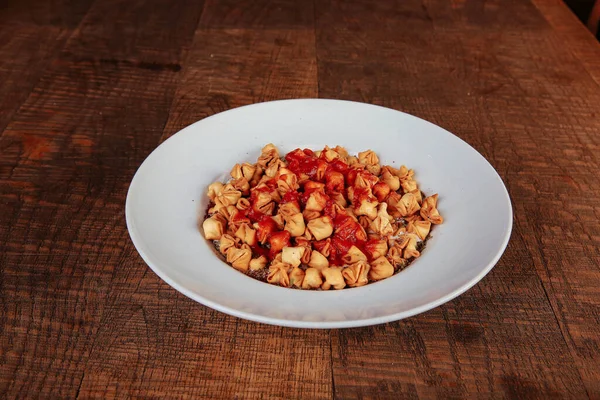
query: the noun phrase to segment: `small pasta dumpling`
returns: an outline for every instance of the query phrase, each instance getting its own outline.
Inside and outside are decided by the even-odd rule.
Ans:
[[[265,176],[270,178],[274,178],[278,173],[280,169],[280,168],[285,167],[285,163],[279,159],[273,159],[268,165],[265,169],[264,172]]]
[[[284,247],[282,250],[282,261],[287,264],[291,265],[293,267],[298,267],[301,263],[301,259],[306,249],[305,247]]]
[[[235,233],[235,237],[239,238],[242,242],[251,246],[255,246],[257,243],[256,229],[255,231],[250,225],[246,223],[242,223]]]
[[[416,196],[414,197],[416,198],[419,205],[421,205],[423,200],[422,195],[422,193],[418,188],[408,193],[411,193]]]
[[[248,163],[241,164],[235,164],[230,173],[231,177],[235,180],[236,179],[245,178],[248,182],[252,179],[256,170],[256,166]]]
[[[359,261],[342,270],[342,275],[346,283],[350,287],[357,287],[366,285],[368,282],[368,274],[370,269],[370,265],[365,261]]]
[[[312,181],[306,181],[303,185],[305,194],[306,193],[310,193],[314,191],[320,190],[324,190],[325,188],[325,184],[320,182]]]
[[[223,183],[219,182],[214,182],[208,186],[208,196],[211,201],[214,201],[217,196],[221,194],[224,188],[224,187]]]
[[[304,289],[313,289],[320,288],[323,282],[322,279],[321,274],[319,270],[315,268],[306,268],[305,275],[301,286],[303,290]]]
[[[321,152],[319,156],[320,158],[324,158],[327,162],[331,162],[340,157],[340,156],[336,151],[332,149],[327,146],[325,146],[325,147]]]
[[[294,286],[300,288],[302,286],[305,275],[305,271],[298,267],[294,267],[290,273],[289,272],[290,286]]]
[[[330,191],[329,196],[333,201],[336,204],[343,208],[347,207],[348,204],[345,197],[344,197],[343,193],[339,192],[331,192]]]
[[[252,259],[249,264],[249,269],[253,271],[261,270],[265,268],[268,261],[266,257],[262,255],[257,258]]]
[[[310,210],[304,210],[302,214],[304,218],[306,221],[310,221],[320,217],[322,212]]]
[[[365,250],[368,254],[370,259],[376,259],[380,257],[385,255],[388,251],[388,245],[386,239],[376,239],[367,242],[364,246]]]
[[[395,269],[400,268],[401,268],[406,264],[406,260],[402,257],[403,252],[402,248],[401,250],[398,246],[392,246],[389,250],[386,256],[387,259],[392,265]]]
[[[257,165],[261,167],[263,170],[267,168],[269,164],[270,164],[275,160],[279,160],[279,153],[277,148],[271,142],[262,148],[261,153],[257,161]]]
[[[348,265],[353,264],[359,261],[367,261],[367,257],[366,256],[359,248],[354,245],[352,245],[346,254],[342,257],[342,261]]]
[[[242,198],[244,197],[240,198],[236,204],[236,208],[239,210],[243,211],[246,210],[251,206],[250,201],[246,198]]]
[[[371,267],[368,275],[369,279],[374,280],[379,280],[387,278],[394,274],[394,268],[386,258],[385,256],[381,256],[370,263]]]
[[[371,231],[377,233],[381,236],[388,236],[394,232],[394,228],[391,221],[394,219],[387,213],[387,203],[380,203],[378,207],[377,217],[370,223],[369,227]]]
[[[354,212],[357,216],[364,215],[371,219],[375,219],[377,215],[377,209],[378,201],[374,198],[366,197],[361,199],[360,198],[358,205],[354,207]]]
[[[224,206],[235,205],[242,195],[241,191],[235,189],[231,183],[227,183],[224,187],[222,191],[215,199],[215,204],[218,200]]]
[[[414,194],[410,193],[405,193],[402,197],[400,201],[397,206],[397,209],[402,217],[404,217],[412,215],[419,211],[420,207]]]
[[[411,179],[409,179],[401,181],[401,186],[403,190],[404,193],[409,193],[417,189],[418,188],[417,183],[415,180]]]
[[[306,203],[305,210],[312,211],[318,211],[318,212],[322,211],[325,207],[329,198],[322,190],[315,190],[310,194]]]
[[[420,212],[422,218],[429,221],[434,224],[439,224],[443,223],[443,217],[439,213],[437,209],[437,205],[438,193],[433,195],[425,198],[422,205]]]
[[[281,203],[279,204],[278,213],[278,214],[282,215],[284,218],[290,217],[301,212],[300,207],[297,201],[291,201],[293,202]]]
[[[248,195],[250,191],[250,186],[248,181],[246,178],[242,177],[243,178],[236,179],[231,181],[232,186],[237,190],[239,190],[242,194],[243,195]]]
[[[249,264],[251,260],[252,254],[250,247],[246,245],[242,245],[239,249],[237,248],[230,248],[227,253],[226,260],[235,268],[241,271],[247,271],[249,268]]]
[[[396,192],[395,191],[391,191],[387,197],[385,201],[388,205],[388,213],[392,215],[393,217],[398,218],[402,217],[402,216],[399,210],[400,204],[400,203],[402,196]]]
[[[234,248],[236,247],[237,243],[236,239],[232,236],[228,234],[223,234],[220,239],[219,244],[219,250],[221,254],[226,255],[229,249]]]
[[[259,191],[254,201],[253,206],[254,210],[267,215],[272,215],[275,205],[274,201],[270,194],[265,192]]]
[[[291,173],[281,174],[277,180],[277,189],[281,196],[290,191],[296,191],[299,187],[296,174]]]
[[[328,267],[329,267],[329,262],[327,258],[317,250],[312,250],[310,259],[308,263],[309,266],[317,269],[318,270],[322,270]]]
[[[273,284],[277,284],[283,287],[290,287],[290,279],[288,273],[290,267],[286,264],[281,262],[274,262],[269,266],[267,278],[267,282]]]
[[[373,194],[377,199],[379,202],[383,202],[386,197],[387,197],[391,190],[388,184],[384,182],[378,182],[373,186],[372,190]]]
[[[431,228],[431,221],[426,221],[419,220],[415,221],[410,221],[407,227],[407,232],[416,234],[421,240],[425,240],[429,233]]]
[[[226,231],[226,221],[225,217],[220,214],[216,214],[208,218],[203,221],[203,227],[205,238],[208,240],[219,240]]]
[[[326,161],[322,160],[318,160],[317,162],[317,166],[315,175],[315,179],[318,181],[322,181],[324,179],[326,171],[329,166],[329,165]]]
[[[394,170],[391,166],[386,166],[382,168],[381,173],[380,180],[388,185],[391,191],[395,191],[399,190],[400,186],[400,178],[394,174]]]
[[[330,237],[333,232],[333,223],[332,219],[328,216],[323,216],[309,221],[307,225],[307,229],[312,235],[316,240],[322,240]]]
[[[249,181],[251,189],[252,188],[254,188],[260,181],[262,177],[264,172],[263,168],[257,165],[255,165],[255,169],[254,173],[252,177]]]
[[[268,219],[264,219],[257,223],[253,225],[257,232],[257,240],[262,244],[266,244],[272,234],[277,231],[277,223],[270,218]]]
[[[407,259],[414,258],[412,257],[417,258],[420,256],[420,252],[416,249],[417,243],[417,236],[413,234],[408,234],[406,235],[409,239],[405,247],[404,248],[403,258]]]
[[[330,256],[331,248],[331,240],[332,239],[328,238],[327,239],[313,242],[313,246],[315,250],[316,250],[323,255],[323,256],[328,257]]]
[[[366,165],[374,165],[379,164],[379,159],[376,153],[371,150],[365,150],[367,151],[359,152],[358,155],[358,159],[361,164]]]
[[[229,221],[231,221],[232,217],[236,215],[238,211],[238,209],[233,205],[228,205],[230,206],[223,207],[219,209],[218,213],[222,215]]]
[[[343,289],[347,285],[342,274],[342,268],[338,267],[329,267],[322,270],[321,272],[325,279],[325,280],[321,286],[322,290],[328,290],[332,287],[337,290]]]
[[[278,230],[283,230],[285,225],[285,220],[281,214],[277,214],[277,215],[271,217],[272,219],[275,223]]]
[[[380,180],[373,174],[367,171],[360,171],[357,175],[354,184],[354,188],[365,188],[372,189]]]
[[[346,160],[349,155],[348,151],[343,147],[338,145],[336,145],[336,147],[332,150],[335,150],[338,154],[342,160]]]

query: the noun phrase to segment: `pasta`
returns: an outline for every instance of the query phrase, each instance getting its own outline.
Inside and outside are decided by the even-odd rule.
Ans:
[[[378,155],[371,150],[359,152],[357,156],[352,156],[342,147],[326,147],[319,151],[296,149],[281,157],[278,149],[272,144],[267,144],[262,150],[257,162],[236,164],[230,171],[231,179],[227,182],[215,182],[208,186],[207,195],[210,201],[202,226],[204,237],[213,243],[226,262],[236,269],[257,279],[283,287],[310,290],[336,290],[363,286],[392,276],[403,269],[420,256],[434,226],[444,222],[438,208],[438,195],[425,196],[418,187],[413,170],[403,166],[399,168],[381,164]]]

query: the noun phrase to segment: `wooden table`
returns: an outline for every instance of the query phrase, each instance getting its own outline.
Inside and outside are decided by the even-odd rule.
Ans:
[[[600,46],[559,0],[507,1],[372,1],[100,0],[9,0],[0,10],[0,397],[5,398],[266,398],[305,399],[428,398],[600,398]],[[319,97],[357,100],[403,110],[441,125],[467,141],[487,158],[503,177],[513,200],[515,223],[511,241],[501,261],[481,283],[450,303],[408,320],[360,329],[320,331],[273,327],[233,318],[193,302],[163,283],[141,260],[128,237],[124,219],[124,204],[129,182],[140,163],[162,140],[193,122],[220,111],[255,102],[296,97]]]

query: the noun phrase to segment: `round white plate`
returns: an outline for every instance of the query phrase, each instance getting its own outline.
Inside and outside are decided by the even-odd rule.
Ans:
[[[164,142],[144,161],[131,182],[126,203],[126,220],[131,239],[141,256],[157,275],[181,293],[209,307],[239,317],[264,323],[304,328],[338,328],[371,325],[402,319],[428,310],[444,303],[466,291],[486,275],[499,259],[508,243],[512,227],[512,209],[507,191],[496,171],[480,154],[463,141],[440,127],[405,113],[373,105],[338,100],[303,99],[270,102],[241,107],[206,118],[184,129]],[[237,271],[217,258],[210,243],[204,239],[198,227],[207,205],[206,187],[215,180],[225,180],[234,163],[255,162],[263,145],[273,142],[283,154],[298,147],[315,149],[338,145],[345,146],[353,154],[368,149],[375,150],[383,164],[413,168],[420,187],[427,195],[439,193],[438,209],[446,221],[434,228],[423,254],[405,270],[390,278],[358,288],[324,291],[307,291],[282,288],[255,280]]]

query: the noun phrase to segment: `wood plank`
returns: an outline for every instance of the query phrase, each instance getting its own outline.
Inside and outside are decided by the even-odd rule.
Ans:
[[[177,91],[163,138],[167,138],[189,124],[221,111],[252,103],[283,98],[316,97],[317,91],[316,60],[314,49],[314,28],[306,29],[291,23],[292,29],[281,29],[281,18],[291,18],[299,12],[312,22],[313,10],[297,2],[278,2],[284,11],[273,10],[265,3],[261,2],[238,6],[234,3],[208,1],[193,45],[189,52],[181,83]],[[203,398],[295,398],[328,399],[332,394],[330,339],[328,332],[282,328],[251,323],[221,314],[203,307],[193,306],[200,311],[197,318],[204,321],[207,335],[196,339],[197,345],[206,350],[197,354],[199,364],[208,369],[202,379],[195,383],[204,389],[192,393]]]
[[[162,385],[147,388],[139,379],[146,378],[131,361],[144,354],[134,346],[145,346],[149,327],[143,319],[137,319],[147,302],[147,293],[137,294],[136,289],[146,277],[155,299],[165,287],[138,258],[129,240],[123,218],[125,197],[128,183],[142,160],[157,144],[167,119],[181,68],[186,47],[190,44],[202,10],[202,2],[174,3],[165,0],[141,1],[97,1],[57,59],[51,63],[0,139],[0,233],[2,278],[0,282],[1,322],[3,333],[0,337],[0,393],[7,397],[30,397],[65,398],[86,397],[86,390],[121,396],[157,388],[171,389]],[[161,329],[156,328],[153,338],[159,346],[145,348],[149,357],[169,353],[167,346],[161,351]],[[182,17],[174,33],[167,32],[174,15]],[[122,339],[127,350],[130,343],[132,352],[104,353],[119,348]],[[107,370],[130,379],[109,381]],[[155,31],[156,39],[151,41],[148,30]],[[172,12],[155,14],[155,10],[168,10]]]
[[[0,7],[0,55],[0,136],[14,114],[27,98],[48,65],[57,55],[63,47],[65,42],[72,33],[91,4],[92,0],[80,1],[73,5],[66,0],[49,2],[24,1],[8,1]]]
[[[599,123],[590,117],[599,111],[598,87],[579,62],[552,33],[552,29],[531,3],[522,2],[503,9],[497,2],[473,3],[428,2],[425,8],[415,2],[383,3],[330,1],[317,4],[317,46],[320,95],[370,102],[404,110],[439,124],[462,137],[489,159],[507,183],[515,208],[515,225],[512,240],[502,260],[483,282],[457,300],[421,316],[383,327],[337,333],[333,342],[335,393],[341,398],[383,397],[396,398],[398,391],[407,397],[466,397],[473,396],[582,398],[598,391],[598,343],[591,333],[599,330],[596,280],[598,276],[598,210],[600,187],[589,179],[600,167],[591,149],[597,149]],[[376,22],[367,17],[374,7],[390,7],[376,12]]]

